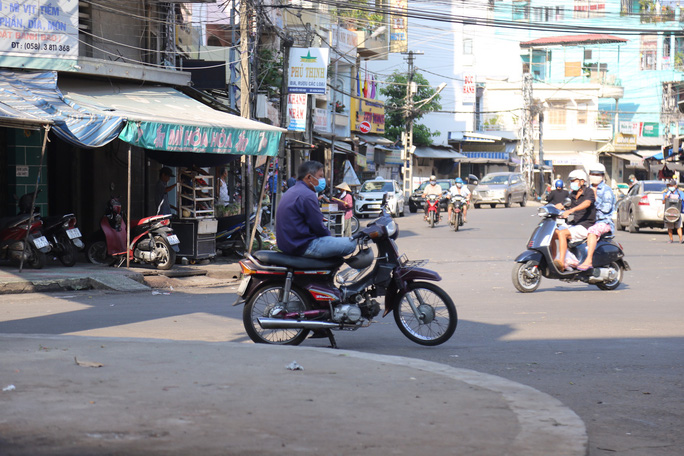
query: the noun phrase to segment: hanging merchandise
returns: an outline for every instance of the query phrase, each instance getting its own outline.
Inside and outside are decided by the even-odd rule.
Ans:
[[[346,182],[349,185],[360,185],[361,183],[349,160],[345,160],[344,166],[344,170],[342,182]]]

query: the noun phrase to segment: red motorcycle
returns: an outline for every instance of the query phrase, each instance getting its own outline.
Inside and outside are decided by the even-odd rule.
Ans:
[[[427,211],[426,213],[427,221],[431,228],[433,228],[435,224],[439,222],[440,219],[439,208],[441,197],[437,195],[432,194],[426,196]]]
[[[156,215],[133,222],[132,234],[133,238],[128,249],[126,245],[127,237],[125,223],[120,202],[117,198],[112,198],[108,204],[107,210],[100,223],[101,231],[95,235],[95,241],[91,243],[87,250],[87,258],[92,263],[106,265],[111,265],[117,262],[121,265],[126,261],[126,253],[131,261],[144,264],[153,264],[157,269],[167,270],[171,268],[175,262],[179,241],[170,226],[171,215]]]
[[[29,229],[29,224],[30,214],[21,214],[16,216],[0,218],[0,259],[19,261],[24,260],[31,268],[38,269],[44,267],[46,260],[46,253],[50,251],[50,244],[45,236],[41,234],[40,230],[43,224],[42,220],[38,218],[34,218]],[[27,238],[27,229],[29,233]]]

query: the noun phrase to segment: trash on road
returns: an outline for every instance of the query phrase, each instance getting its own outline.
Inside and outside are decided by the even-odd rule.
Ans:
[[[295,361],[294,361],[285,367],[289,370],[303,370],[303,367],[300,365]]]
[[[76,365],[83,367],[99,368],[104,366],[103,364],[98,362],[80,361],[75,356],[74,358]]]
[[[7,392],[16,390],[16,389],[15,385],[11,384],[2,389],[3,392]]]

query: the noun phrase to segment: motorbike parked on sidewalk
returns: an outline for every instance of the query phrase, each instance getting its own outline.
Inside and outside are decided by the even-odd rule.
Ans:
[[[427,222],[432,229],[435,224],[439,222],[440,218],[439,212],[439,208],[441,197],[437,195],[431,194],[426,197],[427,210],[426,214]]]
[[[234,305],[245,304],[243,311],[243,323],[248,336],[256,343],[297,345],[304,341],[311,330],[325,332],[334,348],[336,344],[331,330],[353,330],[369,326],[382,309],[376,298],[385,296],[383,318],[393,311],[395,322],[403,334],[412,341],[421,345],[434,346],[446,342],[453,334],[457,325],[457,312],[451,297],[433,282],[442,280],[436,272],[422,268],[427,260],[409,261],[404,255],[400,255],[396,241],[400,229],[387,210],[385,196],[381,216],[353,236],[359,244],[357,253],[349,258],[314,259],[288,255],[273,251],[258,251],[240,261],[243,278],[238,290],[238,300]],[[371,241],[377,249],[377,257],[370,245]],[[339,272],[344,263],[350,268]]]
[[[455,195],[451,197],[452,210],[451,213],[450,225],[454,228],[454,231],[458,231],[460,227],[464,224],[463,213],[463,207],[466,207],[467,201],[465,197],[461,195]]]
[[[560,280],[566,282],[582,282],[592,284],[603,290],[614,290],[620,285],[625,271],[629,271],[630,267],[624,257],[622,246],[616,242],[612,233],[601,236],[598,241],[592,260],[593,268],[585,271],[576,270],[564,271],[559,271],[553,260],[551,252],[551,245],[561,211],[551,204],[539,208],[538,213],[542,220],[532,234],[527,244],[527,250],[519,255],[515,260],[516,264],[512,272],[512,281],[517,290],[524,293],[534,292],[539,287],[542,277]],[[568,250],[582,263],[587,255],[586,240],[579,243],[568,243]]]
[[[223,255],[234,254],[242,258],[247,250],[248,240],[252,233],[246,231],[246,223],[244,214],[230,216],[217,218],[218,222],[216,237],[216,248],[221,251]],[[257,226],[257,232],[251,249],[255,251],[263,249],[263,230],[261,226]],[[253,213],[250,217],[250,230],[254,225],[256,215]]]
[[[0,260],[9,260],[19,262],[23,260],[28,266],[35,269],[39,269],[43,268],[46,262],[46,255],[50,250],[50,245],[47,239],[40,231],[43,224],[42,220],[35,216],[29,228],[30,214],[18,214],[20,215],[0,218]]]
[[[121,204],[117,198],[111,198],[108,203],[106,212],[100,222],[101,230],[96,233],[86,252],[89,261],[96,264],[111,265],[117,262],[121,265],[126,261],[126,254],[131,261],[143,264],[150,264],[161,270],[170,270],[175,263],[179,242],[170,225],[171,215],[157,215],[143,218],[132,223],[131,236],[133,237],[127,248],[127,233]]]

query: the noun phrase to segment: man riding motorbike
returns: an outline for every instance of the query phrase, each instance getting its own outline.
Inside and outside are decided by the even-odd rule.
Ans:
[[[437,211],[437,216],[439,216],[440,205],[439,204],[439,198],[441,198],[443,191],[440,185],[437,184],[435,175],[431,175],[429,183],[425,188],[422,197],[426,199],[428,195],[438,195],[438,203],[436,207]],[[426,200],[424,207],[425,213],[425,220],[427,220],[427,216],[428,210],[429,205]]]
[[[548,193],[546,197],[547,204],[553,204],[554,206],[558,204],[563,204],[569,196],[569,192],[562,187],[564,187],[564,183],[561,179],[557,179],[554,184],[555,189]]]
[[[592,259],[599,238],[603,235],[614,231],[614,224],[612,219],[616,206],[616,200],[613,192],[604,180],[605,171],[605,166],[600,163],[595,163],[589,166],[589,178],[591,186],[595,193],[596,199],[595,203],[596,217],[595,224],[588,228],[587,241],[587,257],[576,269],[583,271],[592,268]]]
[[[324,217],[318,204],[317,193],[325,189],[326,182],[324,176],[323,164],[316,161],[308,161],[299,165],[296,184],[283,195],[276,214],[276,233],[277,247],[285,254],[315,258],[343,257],[350,254],[355,250],[357,242],[348,237],[333,237],[324,223]]]
[[[467,211],[470,200],[471,193],[467,187],[463,185],[464,183],[460,177],[455,179],[455,184],[450,188],[449,192],[451,197],[455,196],[460,195],[466,198],[466,204],[462,207],[463,217],[463,223],[467,223]],[[451,215],[453,208],[453,203],[450,202],[448,205],[448,219],[451,223]]]

